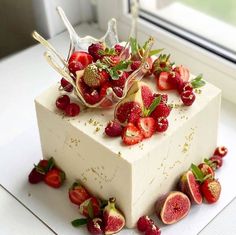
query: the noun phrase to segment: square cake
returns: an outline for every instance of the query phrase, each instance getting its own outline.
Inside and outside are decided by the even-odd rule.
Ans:
[[[169,118],[169,127],[166,132],[153,135],[152,138],[144,140],[138,144],[130,146],[124,145],[120,138],[109,138],[103,133],[108,121],[114,118],[114,109],[84,109],[78,117],[67,117],[55,107],[55,100],[62,94],[58,89],[58,84],[56,84],[44,92],[35,99],[36,109],[43,155],[46,159],[51,156],[55,159],[56,163],[63,168],[66,173],[68,180],[72,182],[76,179],[80,179],[83,183],[93,194],[105,199],[115,196],[119,207],[125,215],[127,228],[134,227],[139,217],[143,215],[153,212],[154,204],[159,196],[173,189],[177,182],[179,176],[190,167],[191,163],[199,164],[205,156],[211,156],[212,150],[217,146],[217,135],[220,107],[221,93],[219,89],[207,82],[202,89],[201,94],[197,94],[197,98],[193,106],[189,107],[181,105],[181,101],[178,95],[173,91],[168,91],[169,101],[173,107]],[[143,79],[146,83],[148,79]]]

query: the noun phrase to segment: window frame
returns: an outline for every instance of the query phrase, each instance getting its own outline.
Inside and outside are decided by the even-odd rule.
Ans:
[[[222,97],[230,101],[236,103],[236,93],[234,89],[236,88],[236,64],[221,57],[185,39],[171,33],[149,22],[139,18],[137,22],[138,28],[138,39],[141,41],[145,41],[150,34],[159,40],[154,47],[165,48],[165,53],[171,53],[173,60],[178,64],[184,64],[190,68],[191,73],[196,74],[203,73],[205,79],[218,87],[222,90]],[[118,27],[119,37],[121,40],[125,40],[129,35],[131,24],[131,17],[129,13],[129,0],[98,0],[97,3],[98,25],[102,30],[106,30],[107,26],[107,21],[112,18],[116,18]]]

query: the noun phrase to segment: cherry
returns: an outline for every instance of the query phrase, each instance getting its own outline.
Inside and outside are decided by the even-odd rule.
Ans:
[[[105,129],[105,131],[106,135],[112,137],[116,137],[121,135],[122,131],[123,130],[121,124],[116,121],[112,120],[114,121],[110,121],[107,125]]]
[[[77,61],[71,61],[73,62],[69,63],[68,67],[69,71],[75,75],[76,75],[76,71],[83,70],[84,68],[84,67],[81,62]]]
[[[56,107],[61,110],[65,110],[68,105],[69,105],[70,101],[70,100],[69,96],[65,95],[63,95],[59,97],[56,101]]]
[[[61,81],[61,85],[65,91],[70,92],[73,90],[73,87],[66,79],[62,78]]]
[[[113,87],[113,90],[115,94],[119,97],[122,97],[123,95],[123,89],[120,87]]]
[[[90,93],[84,93],[84,98],[86,102],[92,105],[98,103],[100,100],[100,96],[97,90],[95,89]]]
[[[167,130],[168,126],[168,121],[165,117],[162,117],[158,118],[158,119],[156,123],[156,128],[157,132],[165,132]]]
[[[71,103],[69,104],[68,104],[65,110],[66,115],[72,117],[76,116],[80,113],[80,109],[79,105],[78,105],[75,103]]]
[[[196,97],[194,93],[190,90],[185,90],[187,91],[183,91],[181,94],[181,99],[184,104],[184,105],[189,106],[191,106],[195,100]]]

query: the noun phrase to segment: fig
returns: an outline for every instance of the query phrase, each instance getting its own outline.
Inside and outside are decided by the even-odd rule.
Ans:
[[[104,208],[103,213],[104,228],[104,232],[106,235],[113,234],[118,232],[124,227],[125,223],[125,219],[122,213],[115,207],[115,203],[116,199],[114,198],[110,198],[106,207]]]
[[[190,198],[191,202],[197,204],[201,204],[202,202],[202,196],[200,192],[200,186],[198,182],[197,182],[193,173],[190,169],[189,171],[186,172],[181,176],[179,184],[180,191],[184,193]]]
[[[169,193],[165,195],[164,195],[157,200],[155,208],[156,212],[157,215],[164,224],[172,224],[177,222],[185,217],[189,212],[191,204],[189,198],[183,193],[179,191],[173,191]]]

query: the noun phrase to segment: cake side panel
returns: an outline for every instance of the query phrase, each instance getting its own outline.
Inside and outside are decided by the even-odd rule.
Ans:
[[[106,148],[87,135],[76,128],[65,118],[60,115],[50,111],[36,102],[37,115],[41,141],[42,150],[44,158],[53,157],[58,165],[66,172],[67,180],[71,183],[76,179],[80,179],[85,186],[91,193],[103,199],[107,199],[111,197],[116,197],[117,204],[124,213],[128,223],[130,223],[131,213],[131,194],[132,189],[131,180],[131,167],[129,163],[120,157],[120,153],[115,153]]]
[[[151,151],[138,161],[133,164],[133,171],[132,212],[132,223],[128,226],[134,227],[139,217],[145,214],[149,214],[153,212],[155,203],[158,197],[176,188],[178,180],[182,173],[188,169],[192,163],[199,164],[205,157],[210,157],[217,144],[218,123],[220,108],[220,93],[215,98],[210,101],[207,106],[203,108],[200,112],[186,122],[183,126],[178,129],[171,135],[159,144]]]

